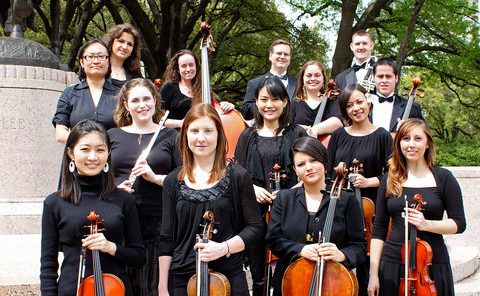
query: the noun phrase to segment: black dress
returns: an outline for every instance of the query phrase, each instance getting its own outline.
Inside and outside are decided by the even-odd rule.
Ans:
[[[118,89],[113,85],[109,79],[106,79],[103,86],[102,94],[96,107],[94,106],[89,87],[86,80],[66,88],[58,100],[56,112],[52,120],[53,125],[60,124],[65,126],[70,129],[83,119],[93,119],[103,124],[107,130],[116,126],[113,117],[113,113],[116,107],[117,101],[115,97]]]
[[[404,269],[401,263],[401,247],[404,241],[404,219],[402,215],[405,205],[405,199],[386,195],[387,173],[383,179],[378,193],[376,215],[372,237],[374,239],[386,240],[381,257],[379,271],[380,295],[392,295],[398,293],[400,278],[403,277]],[[449,170],[438,167],[434,167],[432,171],[436,181],[437,187],[412,188],[403,187],[402,196],[406,195],[410,204],[412,204],[413,196],[417,193],[422,194],[425,203],[423,213],[426,220],[442,220],[445,212],[457,225],[457,233],[464,232],[466,225],[461,191],[458,183]],[[417,234],[419,238],[427,242],[432,248],[433,256],[429,274],[434,281],[438,296],[455,296],[453,280],[447,247],[444,242],[443,235],[418,230]],[[390,235],[387,240],[387,235],[390,218],[392,219]]]
[[[204,223],[202,217],[206,210],[214,211],[217,232],[213,234],[212,240],[220,243],[237,235],[242,239],[246,246],[254,244],[261,238],[262,230],[261,218],[258,208],[255,204],[255,197],[251,180],[246,171],[236,164],[228,164],[226,176],[210,188],[202,190],[196,190],[189,187],[182,181],[177,180],[179,169],[175,170],[167,176],[164,183],[163,194],[162,229],[161,233],[162,237],[159,256],[171,256],[172,260],[169,272],[169,282],[168,287],[171,295],[186,295],[186,287],[188,280],[195,272],[195,261],[196,255],[193,248],[197,234],[202,232],[199,225]],[[223,257],[209,263],[209,268],[225,275],[231,283],[231,295],[248,295],[248,289],[245,274],[242,268],[243,264],[243,253],[232,254],[229,258]]]
[[[141,72],[139,71],[131,71],[125,68],[124,68],[126,79],[124,80],[120,80],[111,78],[111,81],[114,86],[119,89],[128,81],[132,79],[139,78],[143,78],[143,76]]]
[[[295,99],[292,100],[291,117],[291,122],[297,124],[311,126],[313,125],[319,109],[321,104],[319,104],[316,108],[312,109],[305,101]],[[342,120],[341,114],[337,98],[333,100],[328,100],[326,104],[324,113],[322,117],[321,122],[331,117],[337,117],[341,122]]]
[[[157,295],[158,291],[158,248],[160,241],[161,220],[162,206],[162,187],[139,177],[132,188],[135,190],[132,194],[135,199],[138,211],[143,242],[145,246],[147,261],[141,269],[129,268],[129,274],[135,295]],[[112,145],[112,149],[111,156],[115,179],[115,184],[119,184],[129,178],[132,169],[141,152],[148,146],[154,133],[140,135],[133,133],[129,133],[119,128],[115,128],[108,131]],[[177,143],[178,132],[174,129],[164,128],[159,134],[147,159],[147,162],[155,174],[166,175],[176,168],[181,165],[181,159]]]
[[[275,295],[280,295],[282,278],[289,264],[298,258],[300,252],[305,245],[318,242],[318,232],[323,230],[330,201],[329,195],[325,192],[320,205],[318,211],[312,214],[313,219],[309,219],[304,188],[301,187],[279,191],[272,210],[271,217],[266,238],[267,243],[270,249],[279,259],[274,273],[273,284]],[[359,205],[354,196],[344,191],[341,198],[337,201],[330,240],[344,253],[346,259],[342,264],[351,269],[363,263],[366,258],[366,242],[363,233],[363,224]]]
[[[169,116],[170,119],[175,119],[182,120],[190,109],[192,104],[192,99],[185,95],[181,93],[180,89],[177,83],[170,82],[165,84],[162,88],[160,93],[162,100],[162,109],[170,111]]]
[[[381,181],[383,173],[387,171],[387,163],[392,153],[393,143],[391,135],[384,128],[378,128],[373,132],[364,136],[355,136],[351,135],[343,128],[339,128],[333,132],[328,146],[329,158],[327,166],[327,175],[334,179],[334,169],[341,160],[346,163],[347,168],[351,168],[353,159],[356,158],[363,164],[363,176],[367,178],[376,177]],[[375,204],[378,188],[376,187],[361,188],[361,192],[362,196],[370,198]]]
[[[81,249],[81,240],[84,233],[84,226],[88,225],[87,217],[91,210],[95,210],[105,222],[105,228],[103,232],[107,240],[115,243],[117,248],[114,256],[99,251],[101,263],[103,272],[113,274],[119,277],[125,285],[127,295],[133,295],[126,270],[126,266],[141,267],[145,262],[145,251],[142,243],[137,213],[133,198],[123,190],[117,189],[105,200],[99,200],[102,174],[93,177],[78,176],[81,192],[81,198],[78,205],[69,202],[54,193],[46,198],[43,205],[41,251],[40,286],[42,295],[52,295],[72,296],[76,295],[78,268]],[[92,275],[92,264],[91,253],[87,251],[85,277]],[[64,258],[62,263],[60,276],[58,276],[58,252],[63,252]]]

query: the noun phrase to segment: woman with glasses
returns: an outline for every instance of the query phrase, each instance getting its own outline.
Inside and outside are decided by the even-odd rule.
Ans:
[[[325,134],[331,133],[338,128],[343,126],[341,119],[338,103],[336,100],[328,100],[320,123],[314,124],[318,112],[320,107],[325,86],[326,73],[324,65],[321,62],[312,60],[305,63],[302,67],[298,75],[297,84],[297,93],[295,98],[292,102],[291,115],[291,122],[302,126],[310,136],[316,137]]]
[[[119,24],[109,29],[103,39],[111,53],[110,61],[111,67],[110,77],[113,84],[119,88],[130,79],[143,77],[140,69],[141,45],[140,34],[131,24]]]
[[[106,129],[115,127],[113,113],[116,107],[116,101],[115,97],[117,89],[107,78],[110,72],[109,61],[109,51],[106,45],[101,41],[97,39],[93,39],[84,44],[81,48],[79,54],[79,60],[80,66],[79,73],[80,83],[67,87],[59,98],[57,105],[57,109],[53,118],[52,122],[56,130],[55,135],[57,141],[64,144],[69,134],[72,127],[77,123],[84,119],[93,119],[103,124]]]

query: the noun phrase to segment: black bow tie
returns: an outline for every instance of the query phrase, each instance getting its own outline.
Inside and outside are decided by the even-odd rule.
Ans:
[[[270,72],[270,74],[277,77],[282,80],[288,80],[288,78],[287,74],[281,75],[277,75]]]
[[[364,63],[360,65],[356,64],[352,66],[354,67],[352,67],[354,70],[356,72],[361,69],[365,68],[367,62],[364,62]]]
[[[382,103],[386,101],[390,102],[390,103],[394,101],[394,95],[390,96],[386,98],[381,96],[379,96],[379,103]]]

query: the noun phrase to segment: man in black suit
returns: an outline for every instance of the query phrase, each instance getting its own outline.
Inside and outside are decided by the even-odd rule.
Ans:
[[[256,101],[255,92],[261,81],[270,76],[278,76],[286,87],[290,100],[295,96],[297,85],[297,77],[287,74],[287,70],[291,59],[291,47],[288,41],[282,40],[276,40],[270,45],[269,54],[269,59],[271,62],[271,68],[269,72],[247,82],[247,88],[243,103],[242,114],[245,120],[253,119],[256,107],[255,102]]]
[[[348,84],[361,83],[366,88],[366,83],[369,82],[370,86],[367,90],[369,92],[373,90],[373,77],[372,72],[374,60],[371,56],[374,44],[370,34],[364,30],[359,30],[353,34],[350,48],[354,55],[354,61],[353,65],[336,76],[335,80],[337,89],[343,90]]]
[[[373,107],[371,118],[373,124],[379,127],[383,127],[390,132],[396,132],[400,124],[408,101],[395,93],[395,88],[398,81],[398,70],[395,62],[386,58],[382,58],[377,61],[373,68],[376,91],[377,96],[371,96]],[[418,118],[424,120],[422,114],[420,105],[414,101],[408,118]]]

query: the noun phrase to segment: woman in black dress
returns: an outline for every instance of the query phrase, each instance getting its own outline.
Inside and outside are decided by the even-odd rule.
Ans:
[[[200,64],[198,59],[193,51],[186,49],[182,49],[175,53],[165,71],[164,78],[164,84],[161,89],[161,97],[163,101],[162,108],[170,111],[169,118],[166,123],[166,127],[177,128],[181,128],[184,117],[191,107],[202,102],[201,85],[202,81]],[[222,101],[220,104],[223,112],[227,112],[234,109],[234,105],[230,102]]]
[[[195,272],[196,266],[195,261],[196,253],[195,249],[200,249],[199,259],[209,263],[209,268],[223,274],[228,278],[231,288],[231,295],[249,295],[245,272],[243,270],[243,251],[246,245],[256,244],[262,233],[262,226],[260,214],[255,202],[252,181],[246,170],[234,163],[227,163],[226,154],[226,136],[218,114],[212,105],[198,104],[190,109],[185,118],[180,134],[180,149],[183,160],[183,166],[175,170],[166,177],[163,188],[162,235],[159,263],[160,268],[159,295],[186,295],[186,287],[189,279]],[[206,210],[214,211],[216,229],[208,243],[196,243],[196,238]]]
[[[75,125],[68,137],[63,156],[60,190],[48,196],[44,202],[42,221],[40,287],[42,295],[52,295],[72,296],[76,295],[79,264],[79,256],[83,248],[99,251],[102,268],[103,272],[118,276],[124,283],[126,290],[126,295],[133,295],[126,271],[126,266],[139,267],[145,263],[145,253],[141,239],[139,222],[134,200],[126,191],[115,188],[110,159],[110,143],[108,135],[104,127],[96,121],[90,120],[84,120]],[[96,211],[104,221],[104,231],[84,237],[84,226],[88,225],[87,217],[92,210]],[[85,278],[93,274],[91,252],[87,252],[85,263]],[[59,275],[59,268],[58,259],[59,251],[63,252],[63,260]]]
[[[116,102],[115,97],[117,89],[107,77],[109,76],[109,57],[110,53],[106,45],[101,41],[97,39],[93,39],[84,44],[79,52],[79,57],[80,68],[79,73],[80,83],[67,87],[59,98],[57,105],[57,109],[52,121],[55,128],[55,132],[56,140],[61,143],[65,143],[72,127],[83,119],[93,119],[103,124],[107,130],[114,127],[113,112],[116,106]]]
[[[363,262],[366,257],[366,243],[363,232],[360,206],[353,195],[344,192],[337,202],[330,242],[319,244],[319,231],[323,231],[330,198],[329,194],[325,190],[327,186],[325,179],[325,167],[327,160],[327,150],[317,139],[309,137],[302,137],[296,141],[292,148],[291,155],[293,167],[299,179],[303,182],[303,186],[279,191],[277,198],[273,207],[266,240],[270,249],[279,259],[274,274],[273,284],[274,288],[274,295],[281,295],[281,289],[282,279],[286,269],[296,258],[303,257],[313,261],[317,260],[318,256],[323,256],[326,261],[331,260],[335,262],[340,262],[349,268],[354,268]]]
[[[178,132],[174,129],[163,128],[158,135],[150,153],[146,159],[137,161],[140,155],[149,144],[155,132],[159,127],[159,122],[164,113],[160,108],[160,97],[154,86],[149,80],[142,78],[138,78],[127,81],[120,90],[118,96],[117,108],[114,115],[118,127],[108,131],[112,147],[112,163],[114,171],[115,184],[129,192],[134,196],[139,216],[142,237],[147,256],[147,263],[140,269],[130,268],[129,273],[135,295],[157,295],[158,289],[158,250],[160,239],[162,204],[162,185],[166,175],[182,164],[177,143]],[[129,179],[130,175],[136,176],[136,183]]]
[[[341,119],[337,99],[327,101],[326,107],[320,123],[314,125],[315,119],[319,110],[325,86],[326,73],[324,65],[318,61],[309,61],[302,66],[297,78],[297,93],[295,98],[292,103],[291,122],[301,125],[311,136],[316,137],[325,134],[330,134],[336,129],[343,126]]]
[[[109,29],[103,39],[111,53],[110,62],[111,70],[110,77],[113,84],[119,88],[127,81],[134,78],[138,78],[142,77],[141,68],[141,40],[139,32],[131,25],[126,23],[124,24],[119,24]]]
[[[297,183],[296,175],[291,169],[291,161],[289,157],[289,152],[296,139],[307,135],[305,130],[298,125],[289,123],[290,113],[290,102],[286,88],[278,77],[272,76],[262,81],[256,91],[256,99],[255,124],[242,132],[238,140],[235,152],[235,157],[238,163],[245,168],[252,176],[255,192],[256,200],[259,205],[264,216],[275,198],[272,188],[271,173],[275,164],[280,165],[284,176],[281,181],[281,188],[290,188]],[[253,282],[253,295],[262,295],[265,273],[265,253],[266,247],[264,239],[260,243],[248,248],[248,256]],[[267,222],[264,218],[265,228]]]
[[[341,161],[346,163],[348,169],[352,164],[352,160],[357,159],[363,166],[363,172],[358,174],[350,174],[350,179],[354,187],[360,188],[361,196],[370,198],[375,203],[377,192],[382,176],[387,169],[387,163],[392,151],[392,139],[389,133],[385,129],[374,126],[369,119],[369,115],[371,111],[372,105],[365,96],[366,90],[358,84],[350,84],[343,90],[338,99],[341,113],[348,125],[347,127],[338,129],[333,132],[329,144],[328,149],[330,157],[327,167],[328,176],[334,178],[334,166]],[[359,295],[366,295],[368,282],[369,263],[367,260],[364,265],[357,267],[357,276],[359,283]]]
[[[429,270],[429,275],[435,282],[436,291],[438,296],[455,296],[453,279],[447,247],[444,242],[443,235],[464,232],[466,224],[461,191],[458,183],[450,171],[434,165],[435,151],[432,136],[425,123],[419,119],[408,119],[400,127],[396,134],[394,142],[394,153],[389,162],[389,170],[382,180],[378,193],[376,215],[371,243],[370,268],[370,279],[368,287],[368,295],[398,295],[400,280],[404,273],[404,269],[402,264],[401,247],[404,242],[404,219],[401,214],[405,212],[405,196],[409,204],[413,204],[413,196],[418,193],[422,195],[426,204],[422,206],[423,212],[408,207],[408,222],[418,229],[417,236],[427,242],[431,247],[433,253],[432,264]],[[387,239],[389,220],[391,219],[391,230]]]

